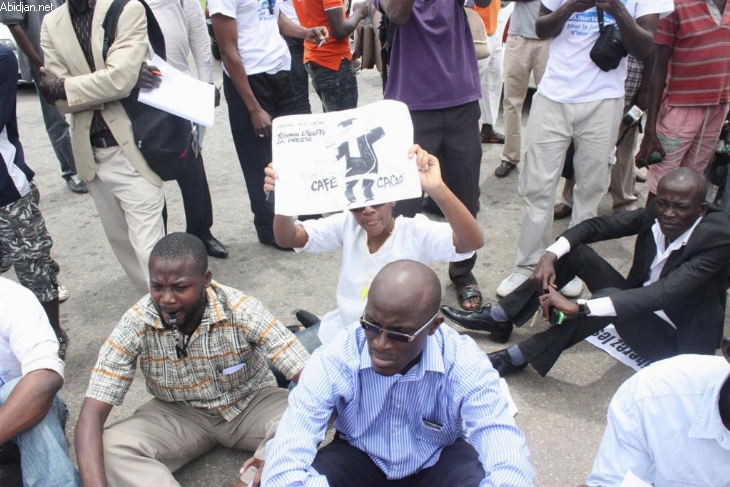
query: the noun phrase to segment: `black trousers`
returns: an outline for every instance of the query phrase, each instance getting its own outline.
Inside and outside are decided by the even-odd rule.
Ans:
[[[444,448],[436,464],[405,478],[394,480],[388,480],[385,475],[367,454],[343,440],[337,438],[332,442],[319,450],[311,466],[322,475],[326,476],[330,487],[478,487],[486,475],[479,460],[476,450],[464,440],[460,438],[452,445]]]
[[[438,110],[410,111],[414,127],[414,141],[428,152],[438,157],[440,161],[442,178],[449,188],[475,217],[477,212],[479,193],[479,180],[482,151],[479,134],[479,122],[480,113],[478,102],[474,101],[463,105]],[[454,285],[466,285],[475,281],[471,272],[476,262],[476,254],[471,258],[463,261],[450,263],[449,274]],[[421,211],[422,198],[398,201],[395,210],[397,215],[413,216]]]
[[[223,80],[224,92],[228,106],[230,124],[233,140],[246,183],[251,210],[254,215],[254,223],[260,242],[274,242],[273,230],[274,205],[266,201],[263,189],[264,179],[264,169],[272,159],[272,144],[271,137],[259,137],[254,131],[249,111],[236,89],[231,79],[224,73]],[[291,84],[289,71],[281,71],[273,75],[264,73],[247,76],[250,86],[260,105],[273,119],[279,116],[295,114],[296,109],[296,98]]]
[[[296,98],[296,114],[312,114],[309,98],[309,78],[307,70],[303,62],[304,46],[304,40],[301,39],[284,36],[286,42],[291,56],[291,62],[290,79]]]
[[[529,363],[544,377],[558,359],[561,353],[613,322],[620,335],[632,349],[644,357],[653,361],[677,355],[676,331],[665,321],[651,311],[630,316],[597,317],[587,316],[576,316],[568,318],[560,325],[535,335],[517,344]],[[618,291],[632,288],[625,278],[591,248],[581,243],[556,262],[556,284],[559,290],[576,275],[583,280],[594,298],[606,297]],[[519,327],[530,319],[539,307],[538,294],[531,282],[527,281],[512,293],[500,300],[499,304]]]
[[[186,219],[186,232],[195,235],[202,239],[211,238],[210,230],[213,224],[212,202],[201,152],[195,160],[186,165],[183,175],[177,181],[182,197]]]

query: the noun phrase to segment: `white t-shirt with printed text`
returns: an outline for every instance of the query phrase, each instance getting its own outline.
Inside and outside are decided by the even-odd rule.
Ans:
[[[248,75],[264,73],[274,74],[280,71],[289,70],[291,65],[291,57],[287,46],[279,31],[278,22],[280,7],[279,2],[272,0],[208,0],[208,8],[210,16],[219,14],[236,19],[238,36],[238,51]],[[268,10],[273,3],[273,14]]]
[[[628,61],[625,57],[616,69],[606,72],[602,71],[590,58],[590,52],[599,35],[599,27],[596,7],[576,13],[569,18],[560,34],[552,40],[545,73],[538,88],[539,94],[559,103],[584,103],[601,100],[623,97]],[[673,11],[673,0],[621,0],[634,19],[651,14],[667,15]],[[554,11],[568,0],[542,0],[542,4],[550,11]],[[604,12],[604,25],[616,24],[615,18]]]

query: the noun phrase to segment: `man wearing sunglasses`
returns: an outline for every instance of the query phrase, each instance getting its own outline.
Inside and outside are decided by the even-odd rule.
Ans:
[[[268,447],[262,482],[267,487],[296,485],[342,487],[428,486],[432,487],[533,486],[534,475],[524,437],[507,411],[507,402],[500,390],[496,373],[485,360],[486,356],[471,338],[461,337],[452,329],[441,325],[444,319],[438,312],[441,295],[441,285],[435,273],[424,264],[401,259],[386,265],[373,279],[367,305],[359,326],[350,328],[314,354],[303,371],[298,387],[294,389],[276,435]],[[318,451],[317,445],[324,439],[330,417],[334,417],[335,439]]]

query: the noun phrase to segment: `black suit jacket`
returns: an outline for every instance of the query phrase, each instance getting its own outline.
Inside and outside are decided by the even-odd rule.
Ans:
[[[672,253],[665,265],[658,281],[648,286],[642,286],[648,277],[657,249],[651,227],[655,223],[656,213],[655,207],[652,203],[648,208],[587,220],[564,232],[562,236],[570,242],[572,248],[581,243],[585,244],[636,235],[633,264],[626,279],[633,288],[615,292],[610,295],[618,318],[635,316],[643,313],[663,310],[677,327],[676,341],[678,353],[691,353],[712,354],[719,346],[723,331],[730,259],[730,223],[726,215],[715,207],[709,207],[707,213],[696,227],[686,245]]]

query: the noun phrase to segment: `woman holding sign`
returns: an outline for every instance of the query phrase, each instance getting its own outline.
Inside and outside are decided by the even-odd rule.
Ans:
[[[327,313],[319,323],[299,335],[302,342],[309,351],[330,340],[341,330],[357,322],[364,310],[371,281],[385,265],[396,260],[409,259],[429,265],[434,261],[452,262],[467,259],[485,243],[482,232],[474,217],[443,182],[438,159],[415,144],[409,151],[409,156],[417,164],[422,188],[439,206],[448,222],[434,222],[419,214],[412,218],[402,216],[393,218],[394,202],[356,208],[324,218],[301,222],[292,217],[275,214],[273,227],[276,243],[283,247],[293,247],[296,252],[324,252],[342,249],[343,255],[337,290],[338,308]],[[274,191],[278,175],[270,164],[265,170],[264,192]]]

